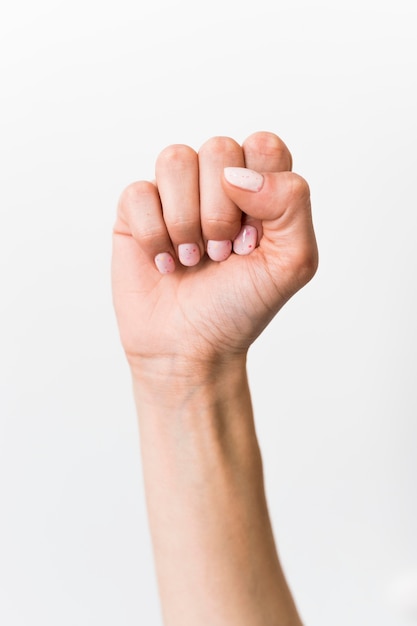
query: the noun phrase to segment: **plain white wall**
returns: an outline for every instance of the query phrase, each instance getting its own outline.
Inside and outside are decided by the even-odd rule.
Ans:
[[[118,341],[109,285],[110,235],[117,198],[124,186],[138,178],[152,178],[155,157],[167,143],[186,142],[195,148],[212,135],[226,134],[240,141],[258,129],[279,133],[294,153],[295,169],[310,181],[322,265],[314,281],[290,302],[251,350],[250,373],[271,513],[282,559],[307,626],[401,626],[416,623],[417,546],[416,264],[416,213],[417,9],[415,0],[275,1],[173,2],[19,0],[2,4],[0,19],[0,319],[0,622],[6,626],[161,625],[143,495],[137,431],[128,370]]]

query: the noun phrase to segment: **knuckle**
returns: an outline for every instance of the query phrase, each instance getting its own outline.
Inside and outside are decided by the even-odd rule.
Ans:
[[[139,241],[141,245],[144,249],[153,248],[155,247],[155,243],[161,239],[165,233],[161,232],[161,228],[157,225],[145,224],[147,223],[141,224],[139,223],[136,228],[134,234],[135,238]]]
[[[149,181],[137,181],[127,186],[122,193],[120,203],[126,205],[137,204],[142,201],[144,196],[154,193],[154,185]]]
[[[235,155],[237,151],[241,151],[241,148],[237,142],[233,139],[229,137],[223,136],[215,136],[206,141],[201,147],[198,154],[204,156],[209,154],[213,157],[226,155],[231,154]]]
[[[279,170],[286,169],[291,170],[292,166],[292,156],[288,148],[281,138],[272,132],[264,131],[259,131],[249,136],[244,142],[243,146],[245,152],[252,154],[256,154],[258,158],[261,157],[264,162],[272,161],[275,164],[279,163]]]
[[[196,157],[195,151],[190,147],[184,144],[173,144],[166,147],[158,156],[156,162],[156,169],[167,167],[181,170],[189,164],[189,163],[194,161]]]
[[[237,235],[241,227],[241,219],[235,217],[231,214],[222,213],[218,215],[212,214],[204,220],[202,226],[205,239],[210,240],[224,240],[228,239],[233,240]]]
[[[240,219],[233,214],[225,212],[212,212],[205,220],[206,225],[212,227],[216,228],[216,230],[231,229],[229,228],[236,229],[240,224]]]
[[[310,189],[309,185],[305,179],[299,175],[291,172],[290,177],[290,198],[292,202],[296,203],[309,202],[310,198]]]
[[[155,186],[150,181],[137,181],[127,186],[122,193],[118,205],[118,214],[124,221],[128,223],[133,212],[144,203],[146,199],[155,194]]]
[[[292,265],[301,287],[311,280],[317,271],[318,267],[318,251],[314,236],[298,245],[297,249],[294,252],[292,261]]]
[[[291,156],[290,153],[285,143],[274,133],[265,131],[260,131],[249,136],[245,141],[245,147],[257,152],[266,157],[287,156],[290,160]]]
[[[180,213],[178,213],[170,217],[169,224],[169,228],[175,232],[182,231],[195,230],[196,220],[195,218],[196,217]]]

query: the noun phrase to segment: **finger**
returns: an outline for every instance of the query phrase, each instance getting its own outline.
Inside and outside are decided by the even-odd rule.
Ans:
[[[226,137],[214,137],[206,142],[200,149],[198,156],[199,162],[201,227],[204,239],[207,243],[207,253],[213,260],[220,261],[228,257],[231,252],[231,243],[241,228],[242,213],[233,201],[225,192],[221,184],[221,180],[224,167],[229,166],[244,166],[244,160],[242,148],[233,139]]]
[[[282,140],[276,134],[269,132],[256,132],[248,137],[243,144],[243,149],[246,167],[259,172],[271,172],[290,171],[292,168],[292,157],[290,151]]]
[[[286,145],[276,134],[269,132],[261,131],[251,135],[244,141],[242,146],[245,160],[245,166],[250,169],[260,172],[275,172],[292,170],[292,157],[290,152]],[[250,252],[251,250],[246,242],[248,229],[244,229],[237,240],[234,244],[235,252],[242,254]],[[262,221],[250,216],[245,216],[242,224],[256,228],[257,233],[258,244],[263,235]]]
[[[158,190],[153,183],[146,181],[141,181],[132,184],[124,190],[119,202],[118,213],[119,234],[130,235],[134,238],[147,258],[154,261],[158,270],[163,274],[173,272],[175,268],[175,253],[164,220]]]
[[[204,246],[201,231],[199,201],[199,186],[198,157],[196,152],[186,145],[172,145],[162,151],[156,162],[156,181],[162,204],[162,212],[169,235],[180,261],[183,265],[190,266],[196,265],[204,253]]]
[[[223,187],[229,198],[239,206],[241,210],[251,217],[262,220],[263,228],[263,237],[256,252],[262,255],[270,267],[282,270],[283,266],[303,284],[313,276],[317,268],[318,256],[311,215],[310,192],[308,185],[302,177],[290,172],[267,172],[263,174],[244,168],[226,168],[223,179]]]

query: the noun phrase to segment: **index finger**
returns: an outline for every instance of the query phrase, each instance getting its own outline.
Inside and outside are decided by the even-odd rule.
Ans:
[[[245,160],[245,166],[248,168],[258,172],[275,172],[290,171],[292,168],[292,156],[287,146],[277,135],[271,132],[262,131],[251,134],[244,142],[242,146]],[[244,216],[244,223],[253,226],[257,229],[259,242],[263,234],[262,221],[249,216]]]
[[[241,146],[231,138],[225,137],[214,137],[206,142],[200,149],[198,156],[199,160],[201,228],[206,242],[211,241],[223,242],[227,240],[234,240],[241,226],[241,211],[225,193],[221,184],[224,167],[231,166],[240,167],[244,166],[244,158]]]
[[[286,144],[275,133],[261,131],[251,135],[244,141],[242,146],[245,160],[245,166],[250,169],[260,172],[272,172],[291,171],[292,167],[292,156]]]

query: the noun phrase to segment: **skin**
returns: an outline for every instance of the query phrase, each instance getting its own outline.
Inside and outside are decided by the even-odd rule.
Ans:
[[[318,256],[311,216],[309,187],[303,178],[291,172],[292,158],[284,142],[273,133],[259,132],[249,136],[241,146],[229,137],[210,138],[197,152],[184,145],[169,146],[157,157],[155,181],[140,181],[129,186],[121,196],[114,228],[112,273],[114,302],[123,347],[130,365],[139,420],[142,456],[149,519],[165,626],[300,626],[301,622],[279,562],[268,513],[263,484],[261,456],[257,442],[246,372],[247,349],[290,297],[311,279],[317,268]],[[243,223],[257,227],[258,245],[245,257],[234,253],[222,262],[212,261],[205,252],[208,240],[235,240]],[[223,167],[246,167],[264,175],[260,191],[244,190],[226,180]],[[193,267],[184,267],[177,256],[180,244],[195,243],[201,258]],[[175,272],[162,275],[155,266],[154,256],[169,251],[175,263]]]

